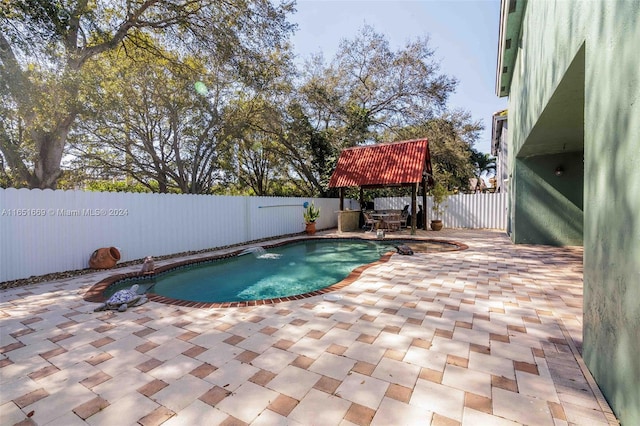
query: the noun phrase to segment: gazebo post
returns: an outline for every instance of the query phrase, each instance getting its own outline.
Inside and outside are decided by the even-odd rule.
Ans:
[[[364,223],[364,217],[363,210],[364,210],[363,206],[364,200],[364,191],[362,187],[360,187],[359,192],[359,204],[360,208],[359,219],[359,225],[363,225]]]
[[[423,176],[422,185],[422,193],[423,217],[422,222],[424,231],[425,230],[427,230],[426,216],[427,206],[427,194],[426,196],[427,188],[427,178]]]
[[[415,235],[416,233],[417,221],[417,187],[418,185],[419,184],[415,183],[411,185],[412,189],[412,197],[411,212],[412,221],[411,230],[411,235]]]
[[[340,187],[339,190],[339,194],[340,200],[339,209],[340,211],[344,211],[344,187]]]

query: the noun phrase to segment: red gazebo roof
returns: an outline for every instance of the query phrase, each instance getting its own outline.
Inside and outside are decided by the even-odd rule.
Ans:
[[[427,139],[420,139],[349,148],[344,149],[341,153],[335,170],[330,180],[329,187],[349,187],[353,186],[366,187],[377,187],[403,185],[422,182],[423,172],[427,173],[430,182],[432,171]]]

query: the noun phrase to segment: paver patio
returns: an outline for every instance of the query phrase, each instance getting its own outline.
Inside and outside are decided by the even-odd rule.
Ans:
[[[230,424],[353,425],[514,425],[618,424],[580,357],[582,326],[582,248],[513,245],[503,233],[490,231],[446,230],[440,233],[420,232],[420,236],[444,238],[468,244],[468,251],[393,255],[388,262],[368,268],[355,282],[337,291],[343,299],[329,302],[321,296],[269,305],[241,308],[193,309],[152,302],[125,312],[92,312],[97,305],[83,301],[82,296],[91,285],[113,272],[98,272],[74,278],[0,291],[0,423],[51,425],[158,425]]]

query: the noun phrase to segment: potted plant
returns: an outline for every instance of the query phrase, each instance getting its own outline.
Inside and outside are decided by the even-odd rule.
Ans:
[[[443,227],[442,220],[440,219],[447,205],[443,205],[447,198],[451,193],[445,186],[438,182],[436,182],[432,188],[431,193],[433,201],[432,211],[433,215],[430,226],[432,230],[436,231],[440,231]]]
[[[316,225],[315,223],[318,218],[320,214],[320,209],[316,207],[313,202],[308,205],[305,209],[303,214],[306,225],[306,233],[309,235],[314,235],[316,231]]]

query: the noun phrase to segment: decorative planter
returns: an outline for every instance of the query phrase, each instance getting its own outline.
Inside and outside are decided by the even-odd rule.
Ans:
[[[314,222],[309,222],[311,223],[306,223],[306,228],[305,230],[308,235],[314,235],[316,232],[316,223]]]
[[[443,225],[442,220],[432,220],[430,226],[433,231],[440,231],[443,227]]]
[[[94,251],[90,258],[89,263],[89,267],[92,269],[109,269],[114,267],[121,257],[119,250],[115,247],[111,247],[107,248],[101,248]]]

